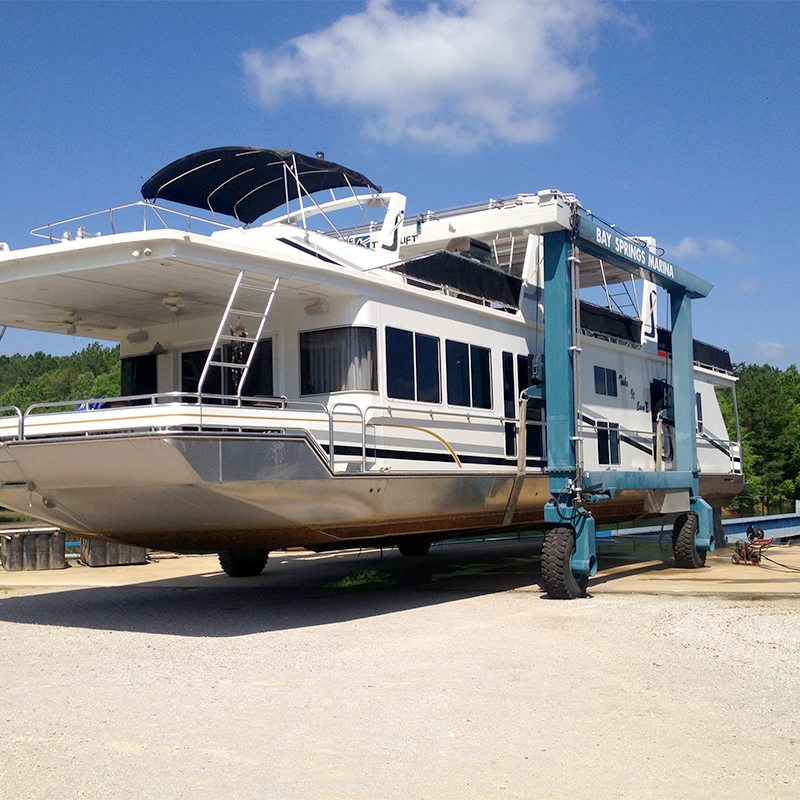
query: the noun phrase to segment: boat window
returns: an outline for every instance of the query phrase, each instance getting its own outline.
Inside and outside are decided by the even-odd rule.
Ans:
[[[181,353],[181,392],[194,393],[198,391],[199,382],[208,354],[208,349],[189,351]],[[217,395],[222,394],[221,367],[210,367],[204,383],[204,394]],[[215,355],[215,360],[221,360],[219,348]]]
[[[439,338],[417,333],[415,337],[415,356],[417,400],[422,402],[439,403],[441,399],[439,342]]]
[[[502,355],[503,387],[504,403],[504,413],[507,418],[516,418],[516,399],[514,375],[514,355],[505,351]]]
[[[324,394],[339,391],[377,391],[376,346],[376,332],[374,328],[358,327],[342,327],[303,332],[299,334],[300,349],[301,395]]]
[[[518,394],[529,388],[530,363],[531,355],[514,355],[510,353],[502,353],[503,372],[504,412],[506,417],[516,419],[518,413],[516,387]],[[544,412],[545,406],[543,397],[529,397],[526,416],[526,451],[529,458],[543,459],[544,455]],[[517,437],[518,429],[516,423],[505,422],[505,434],[506,456],[517,456]],[[514,365],[516,359],[517,381],[514,380]]]
[[[619,424],[602,421],[597,421],[598,460],[600,464],[611,465],[616,465],[620,464],[619,437]]]
[[[695,396],[696,398],[696,418],[697,432],[702,434],[704,430],[703,419],[702,403],[702,399],[701,395],[698,391]]]
[[[472,403],[473,407],[489,409],[492,405],[491,395],[490,350],[486,348],[475,346],[470,346],[472,377]]]
[[[596,394],[617,397],[617,376],[615,370],[596,366],[594,367],[595,389]]]
[[[154,394],[158,391],[157,382],[157,356],[150,354],[121,358],[121,394],[124,396]]]
[[[387,394],[391,398],[417,400],[423,402],[440,403],[439,338],[394,328],[386,327]]]
[[[393,398],[415,400],[414,382],[413,334],[409,331],[386,327],[387,395]]]
[[[492,403],[491,394],[490,349],[448,340],[446,340],[446,347],[448,403],[452,405],[491,408]]]
[[[265,338],[258,343],[242,392],[242,396],[270,396],[274,395],[273,376],[273,350],[271,338]],[[198,392],[199,381],[208,355],[208,350],[189,351],[181,353],[181,391],[189,393]],[[204,395],[237,395],[240,373],[232,369],[225,369],[225,387],[223,392],[222,367],[210,367],[203,386]],[[217,349],[215,360],[222,360],[228,362],[240,361],[245,364],[249,352],[247,344],[252,344],[252,339],[245,345],[229,344],[224,345],[225,357],[220,359],[220,348]]]
[[[242,395],[247,397],[260,396],[271,396],[275,395],[273,375],[273,338],[267,338],[259,342],[243,386]]]
[[[470,406],[470,380],[469,345],[463,343],[446,340],[446,347],[447,384],[448,404],[462,406]]]

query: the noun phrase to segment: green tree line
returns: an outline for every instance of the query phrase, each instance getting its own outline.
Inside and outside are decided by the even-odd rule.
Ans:
[[[739,363],[733,369],[739,379],[736,389],[743,453],[743,463],[747,485],[744,491],[733,503],[736,508],[752,510],[756,513],[778,513],[781,501],[800,499],[800,373],[794,364],[784,371],[772,366]],[[730,438],[736,438],[736,429],[731,391],[726,390],[718,393]]]
[[[99,397],[114,397],[120,395],[120,366],[119,347],[107,348],[96,342],[69,356],[54,356],[39,352],[29,355],[0,355],[0,407],[15,406],[23,411],[32,404]]]

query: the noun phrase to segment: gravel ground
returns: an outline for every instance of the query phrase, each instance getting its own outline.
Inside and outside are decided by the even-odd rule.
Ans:
[[[0,590],[0,798],[187,798],[304,798],[594,798],[797,798],[800,794],[800,672],[800,600],[746,600],[717,597],[599,595],[580,601],[547,601],[527,578],[471,578],[469,564],[455,580],[379,584],[359,589],[330,588],[329,575],[310,562],[301,574],[278,573],[221,587],[178,589],[152,583],[111,589]]]

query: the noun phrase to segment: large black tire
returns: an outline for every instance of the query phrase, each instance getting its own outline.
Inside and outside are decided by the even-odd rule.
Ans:
[[[543,546],[542,557],[542,581],[545,592],[553,599],[571,599],[585,597],[588,583],[589,575],[577,575],[572,572],[571,560],[576,550],[575,543],[575,537],[573,529],[568,527],[556,527],[546,533]]]
[[[220,566],[226,574],[232,577],[249,577],[258,575],[263,571],[268,559],[269,551],[263,550],[258,551],[240,552],[225,551],[218,554]]]
[[[698,529],[698,518],[696,513],[691,512],[680,515],[675,521],[673,529],[673,549],[674,559],[677,567],[687,569],[698,569],[705,565],[707,550],[697,550],[695,539]]]
[[[424,556],[429,552],[431,545],[430,540],[423,538],[414,538],[401,541],[398,544],[398,549],[401,554],[407,557],[420,557]]]

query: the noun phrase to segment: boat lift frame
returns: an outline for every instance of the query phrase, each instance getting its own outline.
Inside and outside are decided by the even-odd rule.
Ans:
[[[712,285],[659,257],[650,247],[602,223],[571,201],[569,226],[543,233],[544,249],[545,362],[548,370],[545,386],[548,414],[548,468],[552,499],[545,507],[545,520],[552,526],[570,526],[574,532],[575,546],[570,564],[574,576],[593,576],[597,571],[595,520],[584,505],[629,489],[664,490],[688,497],[688,507],[680,510],[697,514],[697,530],[694,543],[698,551],[714,550],[713,508],[699,496],[699,474],[697,470],[694,371],[691,300],[708,296]],[[637,277],[645,278],[665,289],[670,297],[672,332],[672,365],[674,404],[675,469],[649,472],[605,470],[590,474],[583,470],[578,422],[580,413],[575,388],[580,355],[575,307],[577,251],[592,255]]]

